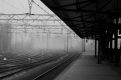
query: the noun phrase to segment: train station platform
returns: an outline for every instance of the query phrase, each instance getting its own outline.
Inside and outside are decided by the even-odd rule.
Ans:
[[[121,80],[121,76],[120,72],[117,71],[119,67],[115,67],[111,65],[106,62],[104,62],[101,64],[97,64],[97,59],[93,57],[95,56],[91,55],[86,55],[88,54],[87,51],[85,56],[84,52],[82,56],[81,56],[68,67],[58,76],[53,80]],[[115,69],[117,68],[117,70]],[[120,68],[119,70],[121,70]]]

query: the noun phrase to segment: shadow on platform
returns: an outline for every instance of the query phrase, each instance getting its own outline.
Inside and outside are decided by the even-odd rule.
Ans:
[[[89,55],[88,56],[86,51],[86,55],[79,56],[81,57],[79,58],[74,62],[66,69],[58,76],[53,80],[121,80],[121,73],[117,71],[120,69],[121,71],[121,67],[115,67],[111,65],[106,63],[105,65],[105,62],[101,64],[97,64],[97,62],[95,58],[93,57],[95,56]]]

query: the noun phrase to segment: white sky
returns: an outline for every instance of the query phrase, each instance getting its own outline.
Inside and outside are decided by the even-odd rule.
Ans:
[[[28,0],[0,0],[0,13],[2,13],[7,14],[5,13],[10,14],[15,14],[24,13],[28,13],[29,11],[29,7]],[[44,14],[46,13],[37,6],[38,5],[33,4],[32,11],[33,15],[35,13],[41,14],[39,13]],[[54,13],[49,9],[39,0],[34,0],[37,4],[46,10],[48,10],[46,11],[50,13],[50,14]]]

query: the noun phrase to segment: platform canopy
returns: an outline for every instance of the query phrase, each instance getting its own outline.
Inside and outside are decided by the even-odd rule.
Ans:
[[[40,0],[45,4],[55,13],[72,29],[81,37],[84,38],[84,37],[91,38],[95,38],[95,36],[98,36],[108,31],[110,32],[114,31],[117,27],[115,22],[117,19],[120,24],[121,8],[121,4],[120,6],[121,0]],[[118,28],[120,28],[119,26]]]

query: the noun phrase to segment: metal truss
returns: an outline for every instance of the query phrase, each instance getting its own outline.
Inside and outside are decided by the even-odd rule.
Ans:
[[[27,14],[0,14],[0,18],[1,22],[2,20],[6,21],[4,20],[9,21],[13,20],[18,21],[62,21],[59,19],[55,20],[57,19],[55,19],[57,16],[53,14],[35,14],[31,15]],[[51,18],[52,18],[52,19],[51,20]]]
[[[41,14],[36,14],[32,15],[28,14],[0,14],[0,22],[2,22],[7,23],[5,22],[12,24],[10,25],[15,26],[10,28],[13,29],[27,29],[25,30],[30,29],[39,29],[50,30],[51,31],[53,29],[57,30],[58,29],[63,29],[61,28],[67,26],[65,25],[60,25],[56,23],[59,21],[63,21],[59,19],[55,19],[56,17],[56,15]],[[50,24],[51,23],[53,24]]]
[[[33,0],[28,0],[29,10],[29,12],[28,13],[20,14],[0,14],[0,22],[6,23],[6,22],[11,24],[12,27],[10,28],[12,29],[11,32],[13,29],[16,30],[14,29],[18,30],[16,29],[23,30],[27,30],[25,31],[29,30],[28,31],[32,29],[33,31],[34,29],[43,30],[45,32],[49,32],[50,34],[50,32],[55,30],[56,32],[60,30],[62,34],[64,29],[65,31],[65,29],[68,30],[69,33],[75,33],[70,29],[68,28],[66,24],[64,24],[64,22],[54,14],[51,14],[43,8],[37,3]],[[32,11],[33,4],[37,6],[42,10],[46,13],[44,14],[33,14]],[[55,33],[54,31],[53,33]],[[60,33],[59,31],[58,33]]]
[[[20,31],[20,32],[22,31],[27,32],[31,32],[31,30],[35,30],[36,29],[40,30],[40,32],[44,33],[48,33],[48,32],[52,34],[57,34],[61,33],[62,34],[64,29],[67,29],[70,34],[72,33],[73,34],[75,33],[69,29],[68,29],[66,24],[63,24],[63,21],[56,16],[57,15],[51,14],[0,14],[0,22],[6,23],[6,22],[11,24],[13,27],[9,28],[12,30],[10,31],[9,29],[10,33],[12,31],[13,33],[13,29],[16,30]]]

